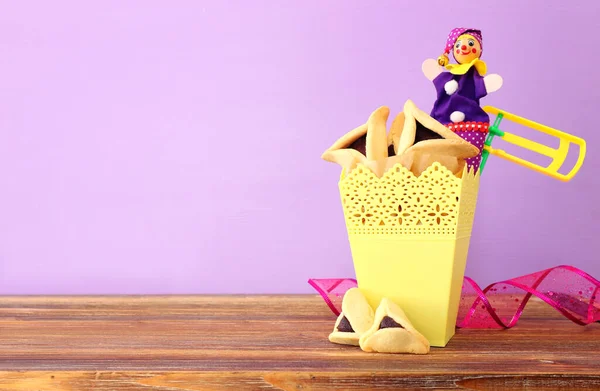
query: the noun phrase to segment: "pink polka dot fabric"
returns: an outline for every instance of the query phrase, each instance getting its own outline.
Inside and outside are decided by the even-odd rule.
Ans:
[[[462,138],[467,141],[476,146],[480,151],[480,153],[474,157],[470,158],[466,160],[467,167],[476,171],[478,170],[481,162],[481,153],[483,150],[485,140],[487,136],[487,133],[476,131],[456,131],[455,133]]]
[[[489,132],[489,122],[480,122],[469,121],[463,122],[446,124],[449,130],[453,131],[454,133],[478,148],[480,152],[477,156],[470,158],[466,160],[467,167],[476,171],[479,169],[481,161],[481,153],[483,149],[485,141]]]
[[[462,28],[456,28],[451,31],[448,36],[444,53],[450,53],[455,43],[459,36],[466,32],[467,32],[471,35],[477,39],[481,47],[481,52],[483,48],[482,41],[482,36],[481,31],[476,29],[466,28],[460,27]]]

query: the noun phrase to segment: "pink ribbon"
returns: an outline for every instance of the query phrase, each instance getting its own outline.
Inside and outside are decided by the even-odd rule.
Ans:
[[[568,319],[577,324],[584,325],[600,321],[600,281],[581,270],[571,266],[562,265],[523,276],[491,284],[482,290],[469,276],[464,278],[456,326],[462,328],[511,328],[516,324],[530,298],[535,296],[547,303]],[[318,291],[334,314],[338,316],[341,310],[341,303],[344,293],[349,289],[358,285],[356,279],[310,279],[309,283]]]

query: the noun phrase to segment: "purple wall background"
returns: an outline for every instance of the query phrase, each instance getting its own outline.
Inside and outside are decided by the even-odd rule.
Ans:
[[[579,176],[565,184],[492,157],[483,179],[467,273],[483,284],[568,262],[600,277],[600,208],[598,204],[600,157],[596,151],[600,139],[596,117],[600,103],[599,51],[600,1],[565,2],[543,0],[504,0],[501,6],[468,2],[450,6],[447,1],[199,1],[28,1],[0,2],[0,294],[201,293],[263,293],[312,292],[306,282],[309,277],[350,277],[353,271],[337,188],[338,166],[320,160],[321,152],[343,133],[365,121],[372,110],[385,103],[396,113],[407,98],[429,111],[435,91],[419,70],[424,58],[439,56],[450,28],[470,25],[483,29],[484,55],[491,72],[504,75],[504,88],[483,101],[587,139],[590,153]]]

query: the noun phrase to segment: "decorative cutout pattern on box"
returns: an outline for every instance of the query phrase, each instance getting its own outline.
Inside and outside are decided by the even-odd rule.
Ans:
[[[465,171],[460,179],[442,165],[436,162],[418,177],[401,165],[396,165],[379,178],[364,166],[360,165],[347,175],[342,174],[339,186],[346,223],[349,235],[431,235],[452,237],[469,235],[472,228],[479,184],[479,174]]]

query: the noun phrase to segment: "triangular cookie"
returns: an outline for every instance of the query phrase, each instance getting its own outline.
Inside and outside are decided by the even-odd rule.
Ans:
[[[475,156],[479,153],[478,148],[460,137],[417,107],[411,100],[407,100],[404,106],[404,111],[396,117],[392,125],[388,139],[392,144],[397,155],[412,159],[412,165],[408,167],[413,173],[418,176],[436,161],[442,164],[454,174],[460,177],[466,163],[465,159]]]
[[[479,152],[477,148],[457,135],[432,117],[418,108],[411,100],[406,100],[403,110],[403,116],[398,115],[392,126],[390,133],[391,142],[397,155],[401,155],[410,148],[419,146],[423,148],[422,142],[425,146],[429,143],[435,141],[437,146],[451,149],[443,154],[464,158],[476,156]]]
[[[427,339],[414,328],[400,307],[387,298],[383,298],[375,314],[374,321],[370,329],[361,336],[359,343],[361,349],[367,352],[394,353],[403,353],[424,354],[428,353],[430,349],[430,345]]]
[[[388,155],[393,155],[393,148],[390,140],[386,134],[386,122],[389,115],[389,107],[383,106],[375,110],[370,116],[366,124],[361,125],[347,133],[338,140],[322,154],[322,159],[331,162],[339,164],[347,173],[356,167],[357,164],[363,164],[373,171],[377,176],[381,176],[390,164],[386,159]],[[400,159],[395,159],[396,163]]]
[[[390,111],[389,107],[382,106],[373,112],[369,118],[367,123],[366,146],[366,156],[368,160],[377,161],[382,161],[388,157],[387,133],[386,124]]]
[[[402,133],[403,127],[404,129],[405,116],[404,112],[400,112],[392,122],[389,132],[387,136],[388,145],[391,145],[394,151],[394,154],[397,154],[397,150],[398,144]]]
[[[365,137],[367,132],[367,125],[366,123],[350,131],[337,140],[335,142],[332,146],[328,148],[326,152],[329,151],[344,149],[349,148],[358,140],[362,137]],[[364,151],[358,151],[363,154],[364,154]]]
[[[354,169],[359,163],[366,164],[367,160],[363,154],[356,150],[347,148],[347,149],[329,150],[323,153],[322,158],[327,161],[336,163],[340,165],[347,173]]]
[[[417,108],[411,100],[407,100],[404,106],[403,112],[399,113],[392,123],[389,133],[386,134],[386,124],[390,111],[388,107],[382,106],[375,110],[370,116],[367,123],[354,129],[335,142],[322,156],[324,160],[337,163],[342,166],[347,174],[359,164],[363,164],[378,177],[382,177],[384,173],[396,164],[400,164],[411,171],[414,175],[418,176],[435,162],[439,162],[457,176],[461,175],[466,164],[465,159],[476,156],[479,152],[478,148],[460,137],[426,113]]]
[[[450,171],[457,177],[461,177],[466,161],[449,155],[439,154],[434,150],[430,152],[425,150],[416,151],[411,148],[400,156],[402,156],[406,162],[410,162],[411,165],[407,166],[412,173],[417,176],[419,176],[435,162],[438,162]]]
[[[374,312],[368,303],[365,297],[358,288],[351,288],[345,294],[342,303],[342,311],[336,321],[333,332],[329,336],[329,340],[334,343],[359,346],[359,337],[370,328],[373,322]]]

